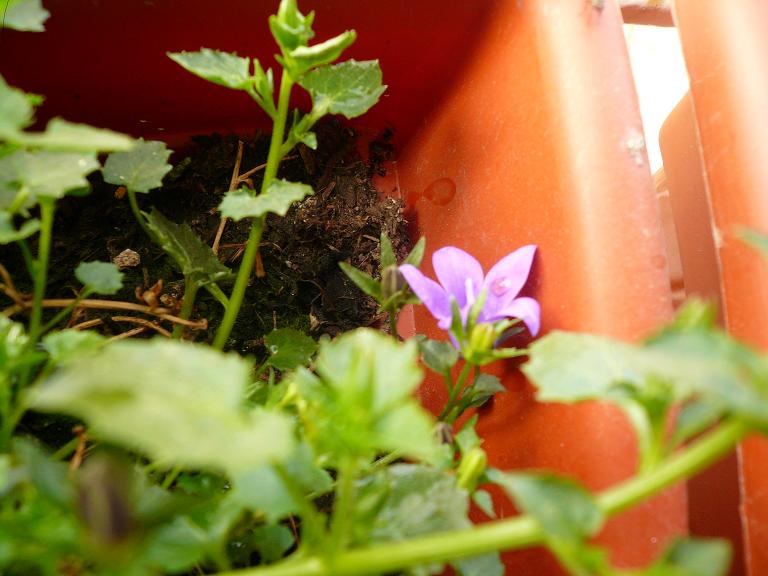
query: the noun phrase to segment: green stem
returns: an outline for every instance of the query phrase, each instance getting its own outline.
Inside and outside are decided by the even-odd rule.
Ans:
[[[175,466],[172,470],[167,473],[160,487],[165,490],[169,490],[181,473],[182,469],[181,466]]]
[[[444,421],[450,424],[456,419],[456,416],[449,420],[449,418],[455,410],[457,400],[461,397],[461,393],[465,385],[468,376],[473,365],[465,362],[455,384],[450,388],[448,400],[438,418],[439,421]]]
[[[17,241],[17,244],[22,254],[28,274],[29,274],[30,278],[34,279],[34,271],[35,267],[34,260],[28,242],[24,239]]]
[[[41,224],[37,258],[34,265],[33,287],[34,285],[33,305],[31,315],[29,331],[29,347],[33,350],[41,334],[42,312],[42,303],[46,287],[48,266],[49,261],[55,210],[55,200],[48,198],[40,198]]]
[[[204,286],[207,291],[226,309],[229,304],[229,300],[227,297],[218,285],[214,283],[209,283]]]
[[[199,287],[191,278],[187,277],[185,280],[185,291],[183,297],[182,307],[179,314],[179,317],[184,320],[188,320],[192,314],[195,300]],[[177,323],[173,330],[172,335],[172,339],[180,339],[184,331],[184,326]]]
[[[352,525],[354,521],[354,512],[357,496],[356,483],[358,467],[355,458],[345,458],[341,463],[338,472],[338,478],[334,511],[331,526],[329,547],[332,555],[338,555],[347,545]]]
[[[137,202],[136,193],[131,189],[127,187],[127,192],[131,209],[136,219],[140,226],[143,230],[150,238],[154,240],[154,237],[148,225],[144,216],[142,215]]]
[[[544,534],[539,524],[531,517],[526,515],[476,526],[468,530],[440,533],[405,541],[358,548],[344,552],[332,559],[312,557],[261,568],[247,569],[219,576],[349,576],[359,574],[392,572],[415,566],[467,557],[502,550],[528,547],[542,543]],[[724,423],[683,452],[671,456],[650,472],[630,479],[617,487],[602,492],[597,498],[598,505],[609,516],[617,514],[699,471],[728,453],[750,430],[748,425],[737,421]]]
[[[395,309],[388,311],[389,319],[390,334],[394,339],[394,340],[399,342],[399,336],[397,326],[398,315]]]
[[[213,347],[220,350],[224,348],[238,315],[245,293],[250,275],[253,269],[265,222],[265,216],[254,218],[248,241],[235,282],[223,319],[214,339]],[[277,115],[274,122],[269,151],[261,188],[261,194],[265,193],[272,181],[276,176],[279,164],[282,157],[281,153],[290,98],[293,82],[287,72],[282,73],[278,104]]]

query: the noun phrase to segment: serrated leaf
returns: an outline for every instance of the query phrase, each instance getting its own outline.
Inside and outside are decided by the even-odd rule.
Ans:
[[[276,522],[300,511],[301,503],[296,501],[294,493],[287,487],[272,466],[263,466],[245,473],[233,479],[234,489],[232,495],[235,502],[256,512],[263,513],[270,522]],[[327,472],[315,464],[313,452],[307,444],[300,444],[283,465],[287,474],[291,477],[297,487],[307,494],[322,494],[330,491],[333,486],[333,480]]]
[[[270,184],[266,192],[257,196],[253,191],[246,188],[228,192],[221,203],[219,209],[223,216],[238,221],[244,218],[253,217],[259,217],[270,212],[284,217],[293,203],[301,200],[307,196],[314,193],[311,187],[304,184],[275,179]]]
[[[40,224],[39,220],[35,219],[25,220],[19,229],[16,229],[13,223],[13,218],[8,212],[0,210],[0,244],[7,244],[27,238],[38,232]]]
[[[175,262],[186,278],[200,286],[221,281],[227,279],[231,273],[229,269],[220,262],[209,246],[202,242],[187,223],[177,224],[169,220],[154,208],[147,218],[147,223],[154,234],[158,243],[163,249]]]
[[[109,183],[117,185],[122,185],[135,192],[147,193],[151,190],[161,186],[163,177],[173,168],[167,161],[171,153],[162,142],[139,139],[131,150],[124,152],[115,152],[109,155],[103,169],[104,180]]]
[[[199,52],[188,52],[168,53],[167,55],[174,61],[190,72],[213,83],[233,89],[246,89],[252,81],[250,74],[250,58],[241,57],[236,54],[206,48],[202,48]]]
[[[348,118],[353,118],[361,115],[374,105],[387,87],[381,84],[382,74],[377,60],[359,62],[354,60],[349,60],[335,65],[320,67],[308,73],[301,79],[300,84],[312,95],[313,105],[313,113],[317,112],[321,116],[325,114],[340,114]]]
[[[294,373],[292,381],[308,404],[303,416],[309,421],[308,434],[319,452],[337,457],[344,454],[356,457],[371,457],[376,453],[398,451],[406,455],[432,461],[440,457],[439,448],[432,432],[433,421],[429,414],[413,399],[412,394],[421,380],[421,372],[416,363],[416,348],[414,343],[399,344],[380,332],[367,329],[358,329],[344,334],[328,344],[322,345],[315,364],[318,376],[301,369]]]
[[[51,362],[58,365],[69,362],[75,362],[86,356],[94,353],[106,342],[104,337],[92,331],[65,330],[48,333],[42,341],[44,347],[49,354]]]
[[[364,272],[345,262],[339,262],[339,267],[352,282],[366,294],[377,300],[381,300],[381,284],[376,280]]]
[[[31,100],[26,93],[7,84],[2,76],[0,76],[0,139],[5,139],[32,124],[34,117],[34,108]]]
[[[40,196],[59,200],[69,191],[90,187],[86,177],[89,173],[99,168],[95,153],[81,153],[38,151],[33,152],[18,150],[13,153],[0,158],[0,188],[3,207],[8,207],[9,203],[5,190],[14,190],[14,182],[25,188],[29,195],[25,207],[34,204]]]
[[[604,521],[603,514],[587,490],[572,480],[550,475],[536,475],[524,473],[504,473],[494,469],[489,469],[487,475],[490,480],[503,488],[514,501],[518,507],[535,518],[541,525],[549,540],[557,542],[578,542],[597,533]]]
[[[308,364],[317,349],[317,344],[313,339],[302,332],[288,327],[274,330],[265,336],[265,344],[270,355],[268,359],[269,364],[280,370],[291,370]]]
[[[108,295],[116,294],[122,287],[123,274],[114,263],[107,262],[93,261],[91,262],[83,262],[79,264],[75,271],[76,278],[88,288],[99,294]]]
[[[251,368],[248,362],[233,354],[223,354],[208,347],[155,339],[151,341],[123,341],[111,344],[97,354],[65,367],[31,392],[31,405],[35,410],[69,414],[85,420],[95,436],[147,454],[161,464],[222,471],[236,475],[253,468],[289,457],[294,447],[293,426],[290,419],[280,414],[256,409],[246,411],[243,405]]]
[[[428,339],[424,339],[419,342],[419,349],[422,355],[422,359],[427,366],[432,370],[440,374],[448,372],[455,365],[459,358],[459,354],[455,347],[446,342]]]
[[[728,572],[731,560],[731,551],[729,543],[724,540],[708,540],[689,538],[676,541],[670,547],[659,562],[650,568],[633,574],[637,576],[725,576]]]
[[[293,49],[284,52],[285,66],[294,79],[298,79],[307,71],[313,68],[331,63],[338,59],[345,49],[355,41],[356,35],[355,30],[348,30],[323,42],[311,46],[300,45]]]
[[[53,118],[48,124],[45,131],[41,133],[19,133],[10,140],[18,144],[33,147],[41,147],[51,151],[82,152],[95,152],[124,151],[131,150],[136,143],[133,139],[125,135],[106,129],[97,128],[83,124],[74,123],[58,118]]]
[[[309,40],[314,36],[312,25],[314,18],[314,12],[310,12],[308,15],[304,16],[298,9],[296,0],[281,0],[278,9],[278,13],[269,17],[269,26],[274,38],[280,47],[286,50],[291,50],[301,45],[306,45]]]
[[[45,21],[49,18],[50,14],[43,6],[41,0],[0,0],[0,11],[3,15],[3,27],[20,31],[35,32],[42,32],[45,30],[44,25]]]

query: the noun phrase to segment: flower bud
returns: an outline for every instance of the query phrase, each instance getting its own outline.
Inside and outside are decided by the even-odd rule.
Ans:
[[[479,447],[473,447],[470,451],[463,455],[457,471],[457,484],[462,488],[470,492],[474,491],[479,479],[485,471],[487,466],[487,456],[484,450]]]
[[[406,281],[399,269],[396,265],[391,265],[384,268],[382,272],[381,287],[381,294],[384,302],[399,292],[401,292],[406,286]]]
[[[474,354],[487,352],[493,348],[497,335],[493,325],[488,323],[480,323],[473,326],[469,339],[469,350]]]

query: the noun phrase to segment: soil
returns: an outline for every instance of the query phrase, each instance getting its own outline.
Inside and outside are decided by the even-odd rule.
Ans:
[[[337,263],[344,260],[376,277],[379,266],[379,236],[386,231],[400,257],[408,253],[409,243],[400,200],[381,198],[371,182],[371,176],[382,171],[382,162],[392,154],[389,132],[369,147],[370,163],[362,160],[354,131],[333,120],[317,126],[318,150],[299,145],[283,162],[277,176],[311,185],[316,193],[292,207],[285,218],[270,215],[262,240],[260,256],[228,347],[247,353],[263,353],[263,336],[275,328],[294,327],[318,337],[324,334],[332,336],[355,327],[387,324],[377,313],[377,305],[346,278]],[[117,188],[93,176],[92,193],[85,197],[68,197],[61,201],[57,212],[47,297],[72,297],[79,287],[73,272],[79,262],[95,260],[111,261],[120,255],[136,265],[124,268],[124,288],[114,299],[137,303],[142,294],[155,296],[166,306],[180,306],[184,280],[167,256],[151,242],[134,220],[127,201]],[[138,198],[142,209],[148,211],[153,205],[174,222],[188,222],[203,241],[212,245],[220,220],[216,209],[229,185],[238,151],[238,137],[214,135],[199,136],[164,180],[164,187]],[[236,273],[250,226],[249,221],[228,222],[221,243],[220,258]],[[209,328],[196,331],[188,330],[184,337],[199,341],[211,341],[222,316],[222,307],[204,291],[199,292],[193,319],[207,318]],[[243,142],[241,174],[265,163],[270,135],[258,134]],[[134,327],[110,320],[116,311],[80,310],[76,323],[98,318],[103,332],[114,336]],[[16,248],[0,250],[0,259],[11,271],[19,290],[29,290]],[[252,174],[253,187],[260,189],[261,170]],[[150,291],[162,279],[162,290]],[[225,294],[231,288],[222,284]]]

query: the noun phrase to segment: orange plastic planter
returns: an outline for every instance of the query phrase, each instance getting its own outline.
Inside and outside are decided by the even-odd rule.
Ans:
[[[394,129],[398,158],[380,184],[383,192],[400,195],[407,201],[416,234],[426,234],[430,250],[450,243],[470,251],[486,266],[522,244],[535,243],[540,247],[528,291],[542,302],[544,332],[556,328],[596,332],[636,340],[669,318],[671,310],[667,265],[653,183],[647,165],[638,110],[617,7],[608,1],[602,9],[585,0],[478,0],[473,2],[336,0],[314,3],[306,0],[301,8],[316,8],[319,38],[355,27],[360,35],[349,56],[380,59],[388,89],[381,103],[357,124],[364,134],[376,134],[386,127]],[[165,0],[161,2],[52,0],[45,3],[53,15],[44,35],[4,33],[0,63],[8,82],[47,96],[46,112],[176,144],[190,134],[214,130],[250,131],[264,121],[246,96],[199,81],[168,60],[164,52],[208,46],[256,56],[269,63],[274,47],[264,25],[276,2],[233,0],[214,4],[203,0]],[[492,465],[502,468],[553,468],[577,477],[594,489],[610,486],[635,472],[635,439],[624,417],[615,410],[596,404],[571,407],[536,404],[532,391],[511,365],[500,368],[509,391],[483,412],[480,425]],[[599,539],[611,547],[614,562],[622,566],[648,563],[672,537],[686,530],[685,490],[680,486],[611,522]],[[507,555],[510,574],[545,576],[561,572],[545,552],[540,550]],[[425,384],[423,401],[434,409],[440,398],[440,386]],[[431,319],[417,311],[416,330],[437,336]],[[506,502],[501,515],[514,513]]]
[[[711,205],[721,280],[722,300],[726,325],[735,336],[764,350],[768,350],[768,267],[758,253],[739,239],[740,227],[749,227],[768,234],[768,76],[768,4],[760,0],[747,0],[740,2],[723,2],[716,0],[677,0],[675,13],[691,82],[691,94]],[[741,506],[748,574],[758,576],[768,573],[768,492],[765,487],[768,476],[768,441],[755,437],[743,443],[740,454],[742,498]]]

